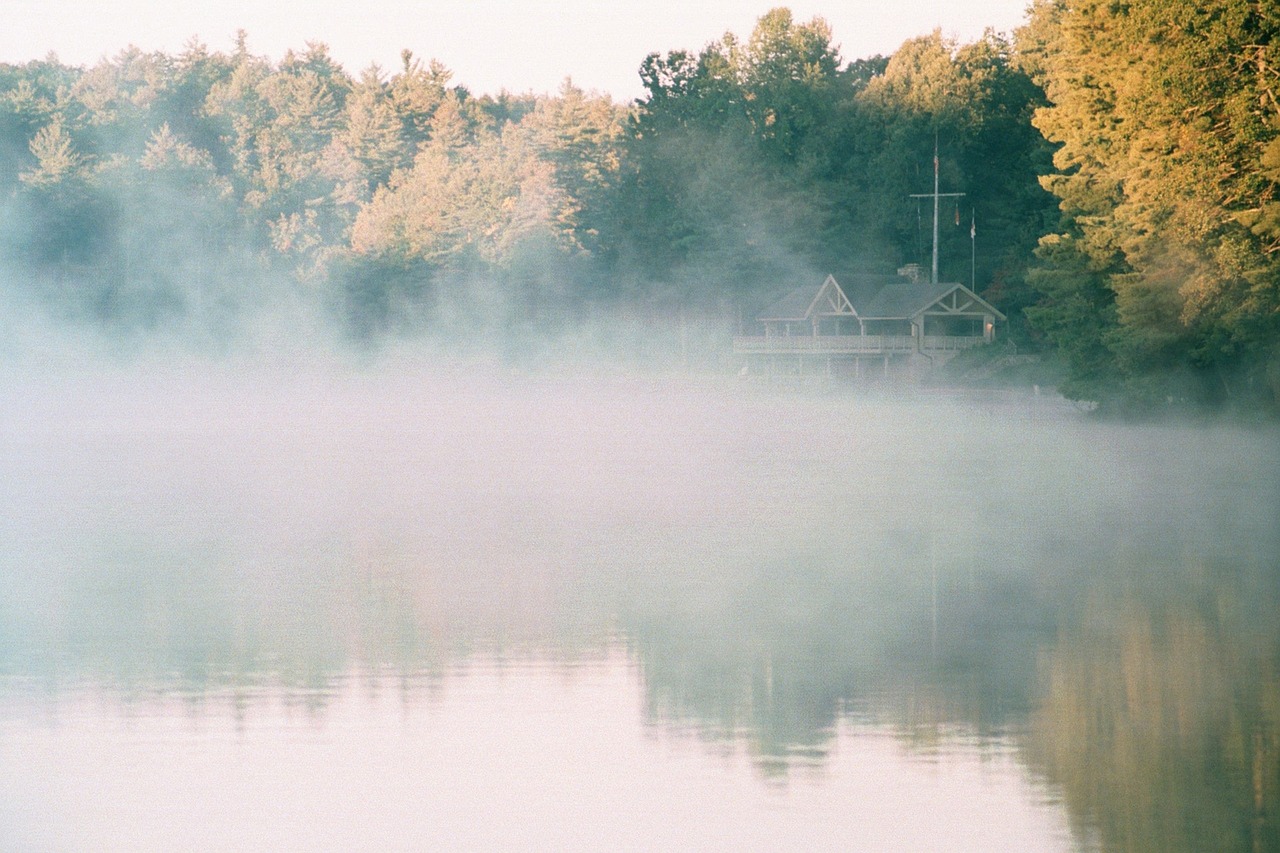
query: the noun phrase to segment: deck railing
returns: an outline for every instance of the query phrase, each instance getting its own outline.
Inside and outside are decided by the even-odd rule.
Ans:
[[[740,336],[733,339],[734,352],[740,354],[801,354],[834,355],[847,354],[864,355],[901,354],[916,351],[916,339],[908,335],[857,335],[849,336],[821,335],[817,336]],[[925,336],[922,348],[924,352],[961,350],[983,343],[983,338],[975,336]]]
[[[941,336],[925,335],[923,348],[924,352],[936,351],[955,351],[970,348],[984,342],[984,338],[977,336]]]

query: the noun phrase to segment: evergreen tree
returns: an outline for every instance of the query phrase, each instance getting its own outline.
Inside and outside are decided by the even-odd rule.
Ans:
[[[1059,147],[1046,185],[1060,198],[1066,235],[1089,258],[1085,268],[1110,270],[1104,282],[1115,310],[1101,336],[1123,381],[1120,396],[1145,407],[1183,398],[1211,402],[1267,396],[1280,401],[1280,273],[1272,250],[1278,234],[1272,210],[1277,174],[1269,165],[1278,119],[1271,67],[1276,19],[1252,2],[1220,0],[1210,4],[1142,0],[1120,5],[1088,0],[1037,3],[1020,38],[1028,64],[1045,87],[1050,104],[1036,115],[1035,124]],[[1041,322],[1061,325],[1054,302],[1039,310]],[[1076,392],[1098,396],[1110,392],[1084,384]],[[1082,291],[1097,288],[1091,275],[1077,280]],[[1061,254],[1045,250],[1044,259],[1051,268]]]

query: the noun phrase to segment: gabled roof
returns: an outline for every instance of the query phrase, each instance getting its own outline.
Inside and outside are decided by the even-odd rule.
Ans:
[[[908,319],[915,316],[956,287],[956,284],[934,284],[905,281],[893,283],[882,288],[865,306],[864,316],[879,319]]]
[[[909,284],[911,280],[897,275],[874,274],[858,272],[845,272],[834,275],[860,316],[867,317],[866,308],[871,305],[876,295],[887,287],[897,284]]]
[[[925,313],[936,315],[971,316],[978,314],[988,314],[1005,321],[1006,316],[967,287],[958,283],[946,283],[934,284],[908,282],[890,285],[881,290],[867,306],[863,316],[879,319],[910,319]]]
[[[898,276],[855,274],[836,278],[830,274],[816,292],[811,286],[796,289],[775,302],[756,318],[760,321],[801,321],[816,316],[854,316],[866,320],[911,319],[924,313],[961,315],[990,314],[1002,320],[1006,319],[1003,314],[964,285],[953,283],[932,284],[912,281]]]
[[[763,321],[801,321],[817,316],[857,316],[857,312],[834,276],[828,275],[816,292],[812,288],[806,287],[795,290],[780,299],[768,308],[757,318]]]
[[[803,287],[792,291],[775,302],[763,311],[756,319],[763,321],[796,321],[806,319],[806,314],[815,297],[815,291],[810,287]]]

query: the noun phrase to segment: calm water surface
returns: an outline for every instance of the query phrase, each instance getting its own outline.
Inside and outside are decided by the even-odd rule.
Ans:
[[[820,394],[672,380],[358,376],[243,378],[154,374],[112,379],[3,380],[0,415],[0,850],[456,849],[1269,850],[1280,847],[1280,434],[1270,428],[1101,424],[1047,399]]]

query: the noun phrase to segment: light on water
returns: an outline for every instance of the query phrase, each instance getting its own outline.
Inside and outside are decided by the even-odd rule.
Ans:
[[[212,697],[197,711],[181,698],[158,698],[121,710],[84,697],[61,698],[55,719],[7,719],[6,736],[22,742],[11,754],[23,764],[22,780],[4,799],[19,846],[108,847],[170,849],[706,849],[719,847],[789,849],[1028,849],[1055,840],[1065,848],[1065,825],[1038,797],[1010,756],[969,753],[946,760],[915,760],[892,733],[849,726],[834,736],[830,761],[781,785],[762,784],[745,751],[708,749],[707,744],[647,723],[637,675],[628,663],[613,658],[568,671],[546,659],[506,668],[484,666],[453,672],[442,695],[406,697],[395,684],[344,682],[319,711],[297,707],[281,697],[266,697],[238,718],[232,697]],[[944,824],[919,818],[940,812],[952,815]]]
[[[1280,443],[1273,429],[1100,424],[1057,402],[1029,397],[875,399],[847,393],[811,394],[712,380],[451,375],[395,378],[358,375],[264,379],[156,375],[112,382],[8,380],[0,436],[0,835],[3,849],[495,849],[1254,850],[1276,846],[1280,681],[1277,675]]]

